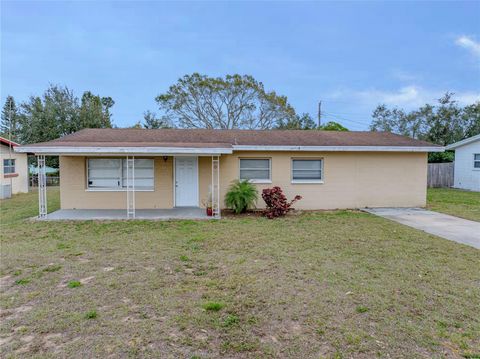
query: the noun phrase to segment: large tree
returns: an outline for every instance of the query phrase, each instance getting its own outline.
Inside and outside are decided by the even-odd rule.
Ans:
[[[157,104],[167,120],[184,128],[251,129],[266,129],[274,127],[280,121],[285,121],[295,116],[295,110],[289,105],[286,97],[278,95],[273,91],[267,92],[262,83],[247,75],[228,75],[223,78],[216,78],[196,73],[190,75],[186,75],[175,84],[171,86],[167,92],[156,97]]]
[[[3,107],[1,115],[0,132],[2,136],[8,138],[13,141],[18,141],[19,132],[20,128],[18,112],[14,98],[11,96],[7,96],[5,103]]]
[[[396,108],[390,109],[383,105],[379,105],[372,114],[373,120],[371,124],[371,130],[376,131],[386,131],[400,134],[414,138],[429,141],[444,146],[478,134],[480,133],[480,101],[468,106],[462,107],[454,99],[454,94],[447,92],[442,98],[438,99],[438,103],[434,105],[426,104],[418,109],[409,112]],[[430,154],[429,161],[437,161],[450,160],[454,157],[450,152],[445,154]]]
[[[110,109],[115,102],[109,97],[102,97],[93,94],[88,90],[82,96],[81,103],[70,88],[54,85],[50,85],[42,96],[32,96],[26,101],[21,104],[18,117],[19,128],[18,137],[19,142],[24,143],[32,143],[48,141],[77,131],[84,128],[101,128],[112,127]],[[58,166],[58,159],[49,159],[48,163],[52,166]]]
[[[85,91],[82,96],[79,111],[79,120],[76,124],[78,128],[77,130],[83,128],[112,128],[110,109],[114,104],[112,97],[102,97],[93,94],[89,91]]]
[[[20,122],[19,138],[22,143],[30,143],[48,141],[77,131],[84,128],[107,128],[112,127],[110,109],[114,103],[110,97],[102,97],[93,94],[89,91],[84,92],[81,101],[74,95],[73,91],[66,87],[51,84],[42,96],[32,96],[20,106],[19,124]]]

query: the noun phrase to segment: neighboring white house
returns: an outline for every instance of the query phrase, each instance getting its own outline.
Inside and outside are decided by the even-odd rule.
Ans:
[[[447,150],[455,150],[454,179],[454,187],[464,189],[475,191],[480,191],[480,134],[461,141],[457,142],[446,147]]]
[[[17,153],[13,151],[19,144],[2,137],[0,137],[0,198],[8,198],[12,194],[28,192],[28,174],[27,153]]]

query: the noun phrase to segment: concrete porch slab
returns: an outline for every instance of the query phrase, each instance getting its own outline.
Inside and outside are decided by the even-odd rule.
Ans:
[[[94,209],[61,209],[54,212],[50,213],[44,218],[38,220],[121,220],[127,220],[126,210]],[[212,219],[212,217],[206,216],[206,209],[195,207],[177,207],[179,208],[165,209],[137,209],[135,219],[161,220],[180,219],[188,219],[203,220]]]

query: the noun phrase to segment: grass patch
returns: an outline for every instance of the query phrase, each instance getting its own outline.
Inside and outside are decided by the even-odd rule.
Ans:
[[[97,318],[98,315],[96,310],[92,310],[90,311],[89,311],[84,314],[84,318],[87,319],[93,319]]]
[[[223,326],[228,327],[238,324],[240,320],[238,316],[234,314],[229,314],[224,320],[223,322]]]
[[[471,220],[478,221],[480,222],[480,192],[465,191],[456,189],[436,188],[429,188],[427,192],[427,207],[432,210]]]
[[[365,313],[370,310],[369,309],[369,308],[365,306],[361,305],[360,305],[358,306],[357,306],[355,310],[356,310],[357,313]]]
[[[72,281],[68,282],[67,286],[69,287],[67,288],[76,288],[82,286],[82,283],[79,281],[73,280],[75,281]]]
[[[209,301],[211,302],[207,302],[202,305],[202,308],[207,311],[219,311],[224,308],[225,305],[223,303],[219,302]]]
[[[26,214],[35,215],[38,210],[37,193],[30,193],[0,202],[1,211],[8,205],[7,226],[2,216],[0,232],[2,287],[0,294],[1,320],[0,337],[12,337],[11,341],[2,346],[2,357],[15,357],[26,331],[37,339],[56,333],[63,334],[50,340],[56,346],[48,346],[37,340],[20,354],[25,357],[180,357],[199,355],[203,357],[316,358],[427,357],[440,358],[450,354],[475,357],[480,352],[478,304],[480,300],[478,269],[480,251],[374,216],[356,211],[311,212],[270,221],[260,217],[228,217],[218,221],[125,221],[25,222]],[[62,279],[92,278],[81,290],[70,289]],[[56,274],[43,269],[61,265]]]
[[[58,271],[63,267],[60,265],[51,265],[43,269],[44,272],[54,272]]]
[[[29,278],[23,278],[18,280],[17,281],[16,279],[15,284],[20,285],[26,285],[30,283],[31,281],[31,279]]]

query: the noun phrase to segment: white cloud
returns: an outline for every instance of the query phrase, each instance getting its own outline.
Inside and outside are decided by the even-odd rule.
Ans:
[[[470,37],[464,35],[459,37],[458,37],[455,42],[458,46],[462,47],[468,50],[475,55],[475,56],[480,57],[480,42],[476,41]]]
[[[415,85],[409,85],[390,91],[375,89],[359,90],[361,91],[349,90],[337,91],[332,95],[337,99],[347,99],[353,103],[357,103],[369,107],[373,107],[379,104],[385,104],[392,107],[398,107],[408,109],[412,109],[420,107],[427,103],[434,104],[445,94],[446,90],[442,91],[423,88]],[[454,98],[461,105],[468,105],[480,100],[480,92],[463,91],[451,91],[455,93]]]
[[[419,79],[418,76],[403,70],[399,69],[395,69],[391,71],[391,73],[392,77],[403,82],[411,82],[416,81]]]

